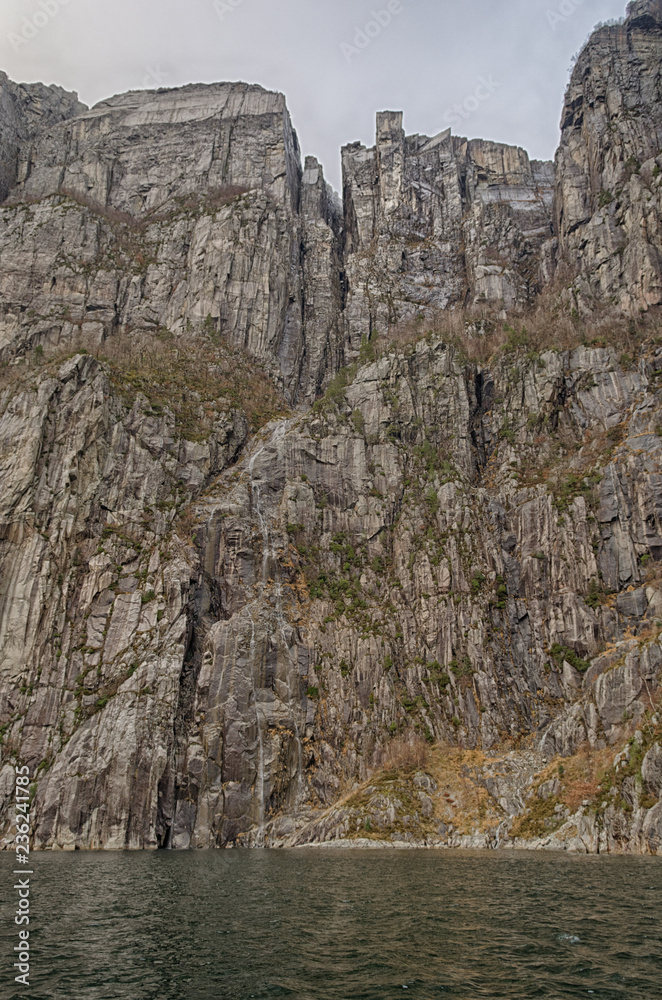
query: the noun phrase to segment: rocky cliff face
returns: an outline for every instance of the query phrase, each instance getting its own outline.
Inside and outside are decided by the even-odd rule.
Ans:
[[[110,100],[73,119],[40,131],[33,142],[24,146],[18,168],[19,181],[4,204],[0,253],[9,266],[3,268],[0,349],[6,358],[30,348],[72,344],[80,334],[99,343],[119,332],[135,335],[165,328],[176,335],[215,334],[258,357],[292,398],[316,393],[337,350],[338,274],[336,251],[337,206],[313,160],[302,175],[297,140],[282,96],[240,83],[127,94]]]
[[[562,122],[562,138],[556,161],[556,226],[561,257],[573,279],[570,293],[581,310],[593,309],[599,302],[612,302],[633,314],[662,302],[662,269],[660,224],[662,163],[662,98],[660,74],[660,47],[662,43],[662,8],[658,0],[643,0],[630,5],[625,24],[598,29],[580,55],[567,92]]]
[[[552,164],[531,161],[523,150],[495,143],[455,138],[449,129],[434,137],[404,135],[401,113],[386,112],[377,116],[377,146],[369,150],[357,143],[343,149],[345,216],[345,265],[348,291],[346,313],[349,345],[356,349],[362,337],[415,316],[469,302],[490,302],[507,307],[531,301],[539,287],[541,246],[551,238]]]
[[[86,106],[79,102],[76,94],[69,93],[56,86],[47,87],[41,84],[16,84],[9,80],[5,73],[0,72],[0,202],[4,200],[17,182],[26,151],[33,139],[44,129],[87,111]]]
[[[282,96],[238,83],[123,95],[87,111],[59,91],[36,123],[31,89],[5,83],[8,194],[0,210],[0,470],[0,719],[4,832],[15,758],[34,771],[33,835],[36,847],[178,848],[338,841],[662,851],[659,700],[662,608],[662,355],[652,318],[627,322],[632,309],[655,307],[653,264],[660,249],[656,167],[644,158],[606,224],[609,186],[635,139],[655,144],[661,39],[656,4],[638,3],[623,26],[599,30],[585,49],[571,84],[556,171],[511,147],[453,137],[406,137],[396,113],[378,115],[376,148],[345,147],[342,208],[313,157],[303,164]],[[562,292],[534,336],[526,310],[552,276]],[[597,300],[612,324],[582,323],[579,307]],[[568,296],[577,310],[567,322],[559,315]]]

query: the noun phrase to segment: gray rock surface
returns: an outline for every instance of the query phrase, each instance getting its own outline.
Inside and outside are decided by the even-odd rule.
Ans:
[[[612,403],[633,421],[656,421],[657,382],[622,370],[605,349],[546,355],[538,362],[506,357],[491,369],[468,369],[445,343],[422,343],[408,353],[392,354],[362,368],[341,395],[306,413],[270,425],[220,478],[246,439],[246,421],[231,413],[205,445],[184,442],[167,412],[153,417],[139,401],[129,412],[115,399],[102,365],[81,355],[15,396],[7,392],[2,427],[5,450],[2,689],[5,744],[42,769],[35,801],[36,843],[64,846],[204,846],[288,842],[356,781],[366,781],[395,732],[417,731],[437,741],[490,751],[506,738],[541,731],[540,755],[573,755],[586,740],[598,749],[626,739],[630,726],[641,722],[659,682],[662,659],[658,646],[622,636],[633,622],[609,607],[586,604],[604,553],[614,550],[613,523],[619,524],[618,551],[645,551],[649,488],[659,474],[659,461],[624,442],[605,468],[628,488],[614,496],[613,522],[595,516],[605,496],[580,492],[560,513],[549,486],[518,486],[512,468],[513,444],[499,434],[508,413],[520,456],[544,462],[555,441],[532,427],[530,412],[558,414],[557,435],[604,431],[605,388],[598,382],[587,390],[584,373],[611,367]],[[506,819],[523,807],[522,794],[489,781]],[[204,484],[185,529],[173,519]],[[642,576],[638,561],[618,557],[635,586]],[[584,684],[569,658],[593,659]],[[475,386],[492,383],[489,408],[479,405]],[[20,463],[11,445],[21,439]]]
[[[19,758],[34,774],[33,826],[35,847],[185,848],[337,842],[661,852],[659,691],[662,667],[662,350],[653,337],[631,354],[590,341],[569,350],[507,349],[473,362],[455,341],[425,332],[399,349],[371,336],[456,306],[523,309],[551,279],[575,308],[649,309],[659,303],[660,204],[659,4],[633,4],[625,25],[599,29],[584,51],[569,88],[556,171],[512,147],[451,136],[405,136],[398,112],[378,115],[376,146],[344,148],[342,206],[312,156],[303,165],[283,96],[244,84],[218,84],[122,95],[88,110],[58,89],[0,83],[0,629],[0,832],[8,844],[12,763]],[[431,763],[393,764],[394,746],[434,745]]]
[[[17,183],[19,172],[32,144],[43,130],[87,111],[87,107],[78,101],[77,94],[67,92],[56,86],[47,87],[42,84],[17,84],[10,81],[5,73],[0,71],[0,202],[4,200]]]
[[[343,148],[343,183],[345,204],[344,257],[347,280],[346,322],[350,348],[357,349],[365,334],[437,310],[471,302],[501,303],[506,307],[531,301],[538,287],[542,245],[552,237],[553,164],[530,161],[523,149],[479,140],[470,141],[453,136],[449,128],[435,137],[404,135],[402,113],[386,112],[377,115],[376,145],[370,150],[357,143]]]
[[[612,300],[622,309],[635,313],[662,302],[661,210],[662,204],[662,98],[660,69],[662,61],[662,14],[658,0],[643,0],[631,5],[624,25],[602,27],[594,33],[578,58],[565,99],[561,142],[556,159],[555,221],[563,279],[570,278],[573,301],[584,312],[601,301]]]
[[[655,744],[648,752],[644,759],[641,770],[643,780],[651,793],[659,798],[662,798],[662,746]]]
[[[313,160],[302,174],[298,143],[282,95],[244,84],[218,84],[122,95],[41,132],[32,144],[23,147],[17,183],[4,205],[0,249],[4,264],[0,289],[0,357],[10,357],[36,346],[70,345],[82,333],[100,341],[119,332],[128,334],[167,329],[183,340],[204,331],[244,348],[264,363],[292,399],[316,394],[337,357],[339,320],[338,207]]]

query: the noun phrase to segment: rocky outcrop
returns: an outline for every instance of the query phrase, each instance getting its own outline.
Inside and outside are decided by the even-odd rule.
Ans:
[[[408,353],[392,354],[364,366],[349,385],[334,384],[314,412],[277,422],[253,443],[240,463],[209,483],[245,439],[245,426],[232,417],[213,465],[208,446],[167,443],[166,415],[145,418],[136,407],[122,418],[96,361],[79,356],[32,392],[43,401],[41,419],[25,394],[11,399],[5,415],[6,436],[16,439],[18,426],[48,428],[49,451],[25,434],[26,460],[5,515],[5,744],[42,765],[35,802],[37,843],[64,846],[203,846],[288,842],[316,822],[313,817],[377,768],[395,733],[492,752],[509,739],[540,732],[538,756],[574,755],[583,742],[600,750],[624,741],[658,690],[661,654],[654,644],[642,655],[636,635],[659,627],[660,592],[655,584],[638,590],[657,542],[659,514],[651,502],[659,474],[657,353],[642,358],[637,370],[623,371],[608,349],[505,358],[491,369],[465,365],[444,342],[422,342]],[[584,446],[568,463],[557,453],[558,443],[583,436]],[[198,483],[209,484],[184,521],[172,524]],[[605,435],[625,421],[620,445]]]
[[[74,344],[79,331],[100,341],[116,333],[164,328],[181,337],[212,331],[260,359],[292,399],[312,399],[345,356],[354,356],[363,338],[402,320],[469,301],[498,303],[506,307],[530,301],[538,287],[542,247],[551,235],[552,165],[529,162],[524,151],[497,144],[457,139],[448,132],[433,139],[404,136],[401,115],[379,114],[376,150],[348,147],[344,152],[345,214],[313,157],[301,169],[298,146],[283,97],[254,86],[222,84],[122,95],[42,132],[22,149],[17,183],[6,202],[0,252],[8,264],[1,284],[0,349],[6,358],[38,346]]]
[[[3,761],[17,749],[39,763],[54,762],[35,834],[37,844],[51,843],[146,847],[158,845],[159,786],[174,750],[176,720],[186,686],[191,560],[186,558],[186,523],[181,514],[209,480],[234,461],[251,433],[246,414],[216,391],[216,414],[204,396],[194,409],[192,424],[201,434],[196,441],[187,440],[173,409],[155,404],[128,382],[122,367],[100,363],[88,355],[79,355],[40,374],[15,372],[15,383],[4,387],[1,398],[0,461],[3,485],[0,524],[1,587],[0,592],[0,712],[3,722]],[[225,360],[237,381],[250,374],[240,356]],[[248,386],[251,393],[269,392],[259,381]],[[213,366],[218,370],[224,358],[216,355]],[[172,542],[176,529],[184,540]]]
[[[445,748],[426,752],[418,748],[387,765],[292,836],[279,842],[279,846],[327,845],[332,846],[553,850],[580,853],[625,853],[660,854],[662,805],[659,800],[660,716],[649,712],[642,729],[638,729],[625,747],[614,756],[613,750],[597,751],[586,743],[581,753],[550,761],[536,748],[486,753]]]
[[[399,113],[379,114],[375,148],[345,147],[342,207],[313,156],[302,163],[283,96],[238,83],[122,95],[86,111],[69,94],[3,84],[3,153],[8,191],[0,209],[0,635],[1,833],[8,834],[12,761],[28,763],[34,780],[32,822],[36,847],[183,848],[349,842],[660,852],[660,701],[662,604],[662,352],[648,324],[622,322],[623,344],[580,320],[591,301],[618,306],[613,316],[655,306],[659,215],[655,157],[629,159],[655,146],[660,31],[656,4],[632,4],[625,25],[600,29],[582,55],[570,88],[556,172],[513,147],[452,136],[405,136]],[[566,344],[527,332],[525,308],[552,276],[575,310],[566,320],[549,311]]]
[[[538,289],[542,247],[551,238],[552,164],[530,161],[524,150],[500,144],[456,138],[449,129],[434,137],[404,135],[401,113],[385,112],[377,116],[376,146],[369,150],[357,143],[343,148],[343,178],[345,209],[344,260],[347,284],[346,316],[350,348],[357,349],[363,337],[418,315],[427,316],[433,311],[474,302],[489,302],[506,308],[531,301]]]
[[[25,156],[30,145],[42,131],[64,120],[73,118],[87,110],[86,106],[78,101],[77,94],[67,92],[56,86],[47,87],[41,84],[16,84],[9,80],[5,73],[0,72],[0,202],[4,200],[22,175]]]
[[[565,99],[561,142],[556,159],[555,223],[564,275],[569,271],[573,300],[584,311],[600,303],[614,303],[621,309],[634,313],[662,303],[662,234],[660,227],[662,204],[662,98],[660,70],[662,59],[662,11],[658,0],[643,0],[630,5],[625,24],[600,28],[592,36],[578,58]]]
[[[217,789],[209,802],[209,778],[187,780],[175,835],[198,847],[243,838],[251,829],[279,841],[303,807],[330,805],[355,778],[366,779],[392,733],[412,728],[431,740],[489,749],[522,732],[545,731],[540,753],[573,753],[584,740],[602,748],[627,737],[629,722],[642,717],[642,690],[657,691],[660,665],[651,652],[641,675],[632,657],[604,683],[607,660],[599,658],[587,674],[598,706],[592,729],[565,746],[553,746],[552,719],[581,695],[584,664],[627,628],[646,629],[661,597],[655,587],[627,619],[597,593],[609,588],[609,552],[618,551],[623,574],[614,589],[638,583],[642,576],[635,538],[645,536],[642,515],[659,468],[639,436],[623,446],[603,470],[636,491],[619,499],[616,536],[589,484],[597,472],[563,470],[554,490],[515,483],[513,459],[525,479],[551,459],[555,440],[584,427],[587,441],[598,439],[627,413],[636,425],[643,411],[651,417],[652,387],[643,371],[619,374],[608,354],[596,351],[546,355],[532,367],[466,371],[445,345],[421,345],[408,357],[391,356],[362,369],[334,406],[275,428],[234,477],[220,483],[197,511],[202,527],[200,542],[209,578],[223,585],[217,597],[221,621],[203,629],[197,707],[203,720],[191,738],[200,761],[218,760]],[[611,389],[584,376],[610,367]],[[224,816],[224,826],[210,830],[209,816]]]
[[[0,286],[0,352],[6,359],[38,346],[74,345],[81,334],[101,342],[110,336],[166,329],[180,338],[204,334],[223,338],[260,359],[291,398],[316,395],[338,351],[339,273],[337,258],[338,207],[313,161],[302,176],[298,144],[282,95],[238,83],[125,94],[42,132],[23,152],[18,181],[4,205],[0,252],[5,263]]]
[[[189,85],[175,90],[137,91],[114,97],[78,114],[75,120],[41,132],[23,156],[19,171],[19,181],[11,200],[41,199],[64,192],[90,199],[96,205],[126,211],[135,217],[165,209],[180,199],[199,193],[209,194],[228,185],[250,189],[259,188],[273,200],[295,212],[299,203],[300,165],[298,142],[282,95],[246,84]]]

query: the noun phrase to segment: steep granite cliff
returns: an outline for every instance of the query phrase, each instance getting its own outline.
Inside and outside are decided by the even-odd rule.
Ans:
[[[601,302],[610,302],[631,313],[662,303],[662,267],[660,222],[662,205],[662,79],[660,73],[660,49],[662,45],[662,6],[658,0],[641,0],[630,5],[625,24],[598,29],[578,57],[565,99],[561,142],[557,155],[555,209],[560,257],[572,279],[571,296],[580,308],[588,311]]]
[[[76,94],[69,93],[56,86],[47,87],[41,84],[16,84],[9,80],[5,73],[0,72],[0,202],[5,199],[20,178],[26,149],[38,133],[45,128],[76,116],[87,110],[86,106],[78,101]]]
[[[134,335],[164,328],[181,337],[205,330],[245,349],[261,360],[291,397],[315,395],[337,350],[337,206],[313,160],[302,175],[297,139],[282,96],[242,84],[223,84],[166,91],[132,93],[106,101],[87,112],[42,131],[22,149],[18,182],[4,205],[0,252],[5,263],[1,281],[0,353],[6,358],[37,346],[71,345],[80,333],[100,342],[120,331]]]
[[[35,847],[170,848],[324,843],[547,847],[573,850],[662,852],[660,689],[662,666],[662,355],[659,334],[662,20],[657,2],[632,3],[625,24],[597,30],[580,57],[568,92],[557,164],[532,162],[521,149],[451,135],[405,136],[400,113],[378,114],[376,145],[344,147],[342,206],[312,156],[303,164],[283,97],[252,85],[220,84],[121,95],[88,110],[62,91],[2,82],[0,248],[0,630],[1,834],[8,835],[12,761],[27,762],[34,777],[32,814]]]
[[[345,203],[344,258],[347,281],[347,325],[349,346],[357,349],[362,337],[411,317],[469,302],[492,302],[506,307],[531,301],[539,288],[540,248],[552,236],[551,213],[553,186],[552,164],[531,161],[522,149],[479,140],[470,142],[452,136],[449,128],[432,139],[425,136],[404,136],[401,113],[385,112],[377,116],[377,144],[371,151],[357,143],[343,148],[344,199]]]

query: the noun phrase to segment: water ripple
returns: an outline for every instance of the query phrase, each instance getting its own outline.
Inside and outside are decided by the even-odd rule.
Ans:
[[[659,995],[662,960],[662,858],[579,858],[556,855],[456,852],[306,852],[244,852],[40,855],[35,859],[32,1000],[389,1000],[398,996],[419,1000],[561,1000],[588,996],[601,1000],[650,1000]],[[8,956],[15,941],[7,904],[2,911],[2,983],[12,982]],[[0,856],[0,872],[9,886],[11,858]],[[25,996],[9,991],[8,1000]]]

